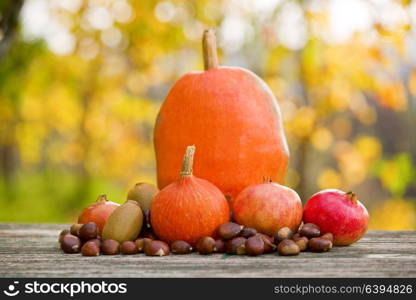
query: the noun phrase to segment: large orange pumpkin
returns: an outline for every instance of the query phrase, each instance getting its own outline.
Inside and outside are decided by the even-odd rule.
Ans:
[[[157,163],[157,171],[158,185],[161,189],[177,179],[177,171],[181,165],[181,156],[187,145],[194,144],[200,150],[195,165],[194,174],[215,184],[226,195],[234,197],[244,188],[249,185],[263,182],[263,178],[271,178],[274,182],[283,183],[287,168],[289,153],[282,125],[281,113],[277,102],[268,86],[258,76],[246,69],[234,67],[218,67],[215,36],[213,30],[205,30],[203,39],[205,71],[187,73],[174,84],[161,108],[155,124],[154,141]]]

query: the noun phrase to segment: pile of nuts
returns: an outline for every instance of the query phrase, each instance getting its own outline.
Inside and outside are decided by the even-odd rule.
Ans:
[[[321,236],[319,226],[309,223],[302,225],[296,233],[287,227],[281,228],[273,237],[260,233],[256,229],[242,226],[233,222],[227,222],[219,227],[217,231],[217,240],[209,236],[200,238],[196,244],[196,250],[199,254],[224,253],[232,255],[243,255],[256,256],[277,251],[279,255],[298,255],[301,251],[324,252],[328,251],[332,248],[333,236],[330,232]],[[110,255],[122,254],[129,255],[139,253],[143,253],[148,256],[163,256],[172,254],[188,254],[194,251],[192,246],[184,241],[175,241],[169,245],[163,241],[157,240],[149,225],[144,228],[136,240],[119,242],[112,239],[101,241],[96,223],[91,222],[83,224],[73,224],[70,229],[63,230],[59,236],[59,242],[62,250],[66,253],[80,253],[85,256]]]

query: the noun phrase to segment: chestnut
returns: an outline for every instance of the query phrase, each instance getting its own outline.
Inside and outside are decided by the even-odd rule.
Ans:
[[[226,251],[226,245],[224,241],[220,239],[217,239],[215,242],[215,252],[218,253],[225,253]]]
[[[282,227],[276,232],[274,236],[274,240],[275,244],[279,244],[282,240],[287,239],[292,239],[292,238],[294,234],[292,230],[288,227]]]
[[[80,227],[78,233],[79,238],[80,238],[85,241],[91,240],[96,238],[98,234],[98,228],[95,222],[87,222]]]
[[[158,240],[152,240],[149,242],[145,242],[145,244],[144,251],[147,256],[162,256],[169,255],[170,251],[168,244],[165,243],[165,242]]]
[[[94,242],[100,249],[101,245],[101,239],[99,238],[94,238],[96,239],[92,239],[87,242]]]
[[[306,223],[300,228],[299,232],[300,236],[304,236],[310,239],[311,238],[319,237],[321,234],[320,235],[320,230],[318,226],[314,224],[310,223]]]
[[[70,233],[75,236],[78,236],[79,234],[79,230],[82,226],[84,224],[80,224],[76,223],[74,224],[72,224],[70,228]]]
[[[85,256],[98,256],[100,253],[100,249],[94,241],[88,241],[82,246],[81,251],[82,255]]]
[[[323,235],[319,238],[321,238],[326,239],[330,241],[332,242],[330,243],[333,243],[334,237],[332,233],[327,233]]]
[[[227,240],[231,239],[239,235],[243,227],[243,226],[233,222],[228,222],[219,226],[218,231],[217,229],[218,234],[222,239]]]
[[[313,238],[309,240],[308,245],[309,249],[313,252],[325,252],[329,251],[332,247],[332,243],[330,240],[321,238]]]
[[[229,254],[233,254],[244,255],[245,253],[245,244],[247,239],[243,237],[237,237],[233,239],[226,242],[226,253]]]
[[[246,240],[245,245],[245,253],[251,256],[255,256],[263,254],[264,250],[264,242],[261,236],[257,235],[250,237]]]
[[[192,248],[190,244],[184,241],[179,240],[174,242],[171,245],[171,252],[175,254],[188,254],[192,252]]]
[[[273,239],[269,236],[261,233],[256,234],[258,235],[263,239],[264,243],[264,253],[268,253],[272,252],[276,249],[276,245],[273,243]]]
[[[65,229],[61,231],[59,235],[58,241],[60,242],[58,243],[61,243],[64,236],[68,234],[70,234],[70,230],[66,229]]]
[[[126,255],[130,255],[138,253],[138,248],[135,242],[131,241],[124,241],[120,246],[120,251],[121,253]]]
[[[75,253],[79,253],[81,246],[81,241],[78,237],[71,234],[66,234],[62,239],[61,245],[61,249],[66,253],[70,254]]]
[[[300,249],[300,251],[305,251],[307,249],[309,240],[308,239],[307,237],[302,236],[302,237],[298,235],[299,236],[294,236],[292,239],[298,246]]]
[[[140,233],[139,237],[143,238],[147,238],[152,240],[156,240],[158,239],[154,232],[150,231],[152,230],[146,229]]]
[[[215,240],[211,237],[207,236],[199,239],[196,246],[196,250],[197,250],[199,254],[209,254],[213,253],[216,249],[215,248]]]
[[[298,245],[292,240],[288,239],[283,239],[278,245],[277,250],[279,254],[284,256],[293,255],[298,255],[300,251],[300,249]]]
[[[110,239],[106,240],[101,243],[101,250],[103,254],[108,255],[112,255],[119,254],[120,248],[120,244],[118,241]]]
[[[248,238],[253,236],[257,234],[258,233],[256,229],[249,227],[245,227],[241,230],[240,235],[241,236],[245,238]]]
[[[145,238],[139,238],[135,240],[136,245],[139,253],[143,252],[144,250],[144,246]]]

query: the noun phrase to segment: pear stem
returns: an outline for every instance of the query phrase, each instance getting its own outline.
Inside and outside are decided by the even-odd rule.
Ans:
[[[202,40],[203,50],[204,65],[204,69],[207,70],[214,68],[217,68],[219,64],[218,62],[217,49],[217,45],[216,40],[215,31],[213,28],[209,28],[204,31]]]
[[[182,166],[180,174],[181,177],[191,176],[192,174],[193,160],[196,147],[193,144],[192,146],[188,146],[186,149],[186,151],[183,159]]]
[[[357,198],[356,194],[351,191],[350,191],[346,193],[346,197],[350,199],[353,203],[356,203],[357,202]]]

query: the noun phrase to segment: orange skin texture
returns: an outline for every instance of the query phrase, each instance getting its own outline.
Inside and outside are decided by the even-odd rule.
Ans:
[[[194,162],[194,174],[215,184],[224,194],[233,198],[245,187],[263,181],[264,177],[269,178],[276,182],[282,183],[286,174],[289,155],[279,107],[277,102],[267,85],[253,73],[241,68],[221,67],[202,72],[188,73],[178,80],[172,88],[162,106],[155,124],[154,141],[156,156],[158,185],[161,189],[177,179],[177,171],[181,165],[181,158],[187,145],[195,145],[199,153]]]
[[[302,203],[297,193],[293,190],[287,187],[274,183],[264,183],[250,186],[244,189],[232,203],[234,217],[239,224],[254,228],[258,231],[268,235],[274,235],[281,227],[289,227],[292,231],[296,232],[302,220]]]
[[[95,222],[99,230],[99,233],[101,233],[106,222],[108,218],[115,209],[121,205],[110,201],[98,201],[93,204],[87,207],[83,210],[79,216],[78,223],[83,224],[90,222]]]
[[[305,206],[303,219],[304,223],[313,223],[319,226],[322,234],[330,232],[334,237],[334,245],[339,246],[347,246],[357,241],[366,233],[369,220],[369,215],[367,210],[360,201],[353,202],[344,192],[333,189],[328,190],[324,190],[313,195],[307,202]]]
[[[229,220],[230,210],[227,200],[220,190],[207,180],[201,179],[191,175],[183,177],[167,186],[158,193],[152,203],[151,210],[151,225],[156,235],[162,240],[169,243],[179,240],[185,241],[195,246],[197,241],[202,237],[207,236],[215,236],[216,230],[221,224],[225,223]]]

